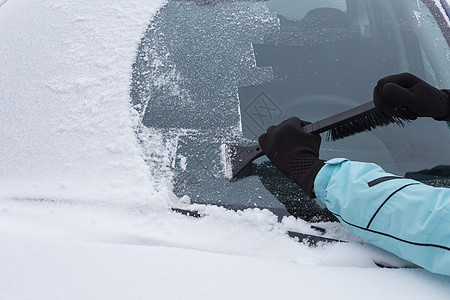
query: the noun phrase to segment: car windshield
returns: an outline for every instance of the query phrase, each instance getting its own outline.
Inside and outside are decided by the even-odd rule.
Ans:
[[[247,1],[221,0],[170,0],[151,23],[141,42],[133,68],[132,89],[131,93],[133,104],[144,124],[138,133],[149,164],[159,155],[167,158],[164,166],[152,172],[166,172],[172,175],[176,193],[189,195],[194,202],[219,204],[231,207],[262,207],[283,212],[286,206],[290,213],[305,218],[316,216],[317,203],[308,199],[295,185],[274,169],[265,157],[258,159],[245,178],[230,183],[224,176],[222,145],[228,142],[251,143],[271,125],[293,116],[314,122],[371,100],[373,88],[378,80],[387,75],[403,72],[410,72],[439,88],[450,88],[449,39],[449,27],[433,1],[385,0],[316,0],[312,1],[290,0]],[[377,163],[389,172],[422,180],[432,180],[435,185],[449,186],[447,167],[441,166],[430,171],[420,171],[450,162],[450,133],[445,123],[423,118],[402,127],[392,125],[332,142],[323,140],[320,158],[327,159],[338,157]],[[167,146],[167,153],[153,153],[151,142],[161,138]]]

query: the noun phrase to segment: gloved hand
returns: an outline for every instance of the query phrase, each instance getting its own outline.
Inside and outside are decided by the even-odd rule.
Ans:
[[[282,173],[300,186],[306,193],[309,197],[314,197],[313,191],[315,178],[320,169],[324,165],[324,161],[319,159],[319,151],[321,140],[320,135],[305,132],[302,127],[310,123],[301,120],[297,118],[291,118],[286,120],[278,125],[269,127],[266,132],[259,137],[259,144],[266,155],[271,161]]]
[[[441,120],[450,121],[450,95],[448,90],[440,90],[434,87],[417,77],[409,73],[402,73],[385,77],[379,80],[373,92],[373,98],[375,106],[384,113],[389,116],[394,115],[413,120],[419,117],[432,117],[437,120]]]

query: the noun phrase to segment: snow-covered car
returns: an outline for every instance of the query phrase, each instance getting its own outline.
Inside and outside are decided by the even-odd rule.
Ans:
[[[288,0],[249,1],[219,0],[170,0],[151,23],[139,46],[133,69],[131,92],[133,104],[143,122],[138,135],[146,153],[148,165],[159,156],[168,158],[163,169],[152,168],[155,177],[166,178],[169,173],[173,178],[176,194],[189,196],[194,203],[216,204],[235,209],[251,207],[267,208],[280,216],[289,214],[309,220],[332,220],[333,216],[282,175],[263,156],[246,170],[244,178],[231,182],[224,176],[223,154],[221,150],[226,143],[254,143],[267,127],[292,116],[313,122],[371,100],[374,85],[383,76],[403,72],[410,72],[440,88],[450,88],[450,29],[447,14],[432,0],[320,0],[310,1]],[[322,141],[321,158],[345,157],[354,160],[378,163],[387,171],[442,186],[450,186],[450,171],[444,165],[450,161],[450,145],[449,132],[445,123],[423,118],[402,127],[392,125],[336,141]],[[152,152],[152,141],[163,138],[168,153]]]

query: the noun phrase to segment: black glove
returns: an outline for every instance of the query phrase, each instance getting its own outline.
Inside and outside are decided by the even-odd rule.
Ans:
[[[320,169],[324,165],[324,161],[319,159],[319,151],[321,140],[320,135],[305,132],[302,127],[310,123],[301,120],[297,118],[290,118],[278,125],[269,127],[266,132],[259,137],[259,144],[266,155],[271,161],[282,173],[300,186],[306,193],[309,197],[314,197],[313,191],[315,178]]]
[[[374,103],[377,108],[384,113],[389,116],[395,115],[404,118],[413,120],[419,117],[432,117],[437,120],[441,120],[450,121],[450,95],[448,90],[440,90],[430,85],[414,75],[406,73],[388,76],[383,78],[378,81],[377,85],[374,89],[373,96]]]

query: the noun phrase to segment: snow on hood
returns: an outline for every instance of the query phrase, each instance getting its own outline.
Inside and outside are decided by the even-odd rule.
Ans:
[[[154,187],[133,131],[135,124],[130,107],[129,90],[132,64],[135,58],[137,46],[151,18],[163,4],[165,0],[109,1],[93,1],[86,5],[86,1],[64,1],[45,0],[41,1],[16,0],[4,2],[0,10],[0,123],[0,197],[31,198],[55,198],[60,199],[110,201],[124,199],[128,201],[145,201],[153,191]]]

